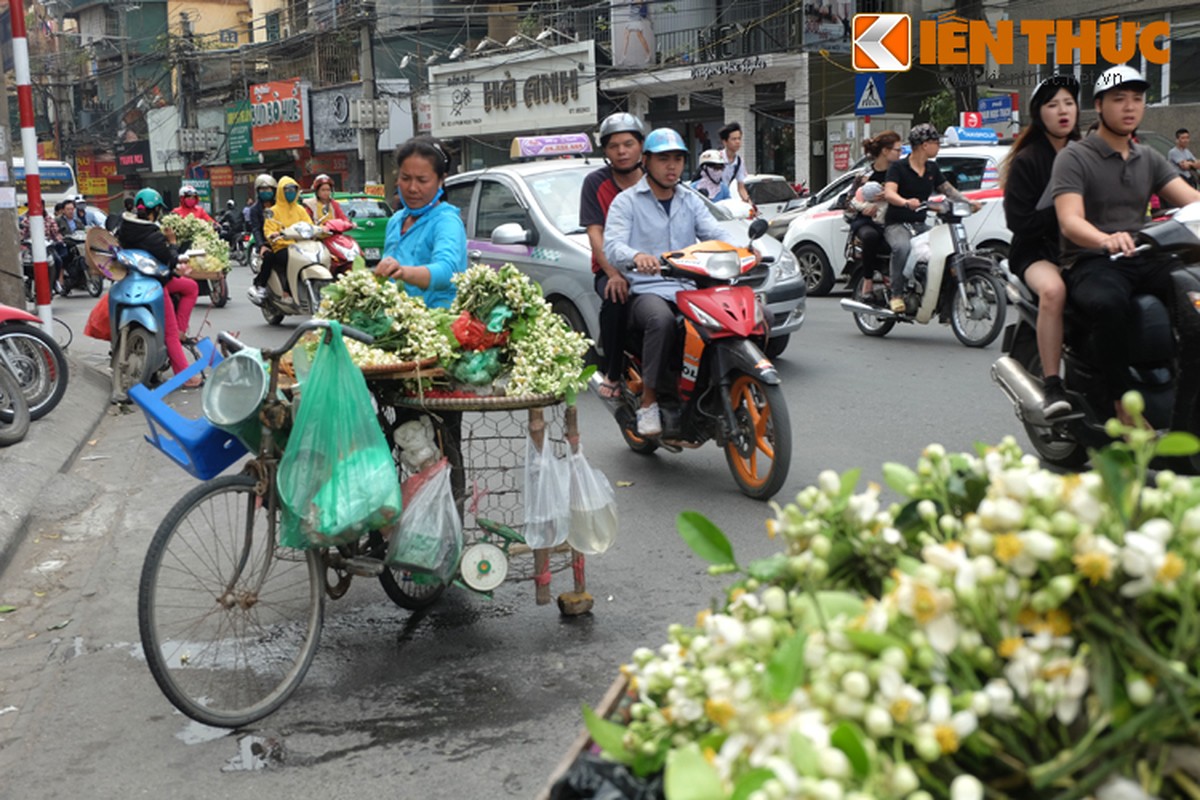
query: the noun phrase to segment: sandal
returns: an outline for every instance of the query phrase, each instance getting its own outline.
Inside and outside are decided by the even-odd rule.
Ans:
[[[606,378],[598,385],[597,392],[602,399],[618,399],[621,395],[621,389],[620,385]]]
[[[201,375],[196,375],[189,379],[181,385],[180,389],[193,389],[202,387],[204,384],[204,377]]]

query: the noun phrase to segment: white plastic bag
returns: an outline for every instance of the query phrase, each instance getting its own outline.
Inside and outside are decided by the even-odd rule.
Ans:
[[[530,435],[527,440],[524,480],[525,523],[523,533],[526,544],[535,549],[554,547],[566,541],[569,530],[570,506],[570,471],[565,461],[554,456],[552,444],[547,440],[539,451]]]
[[[616,536],[618,525],[617,507],[614,490],[603,473],[589,464],[580,449],[569,457],[570,477],[570,523],[567,541],[575,550],[588,555],[603,553],[611,546]]]
[[[390,566],[436,576],[444,583],[448,582],[456,572],[462,549],[462,525],[453,496],[448,459],[443,458],[404,482],[404,506],[398,529],[393,530],[386,560]]]
[[[912,237],[910,251],[904,269],[905,280],[912,280],[917,265],[923,261],[928,262],[931,253],[930,238],[930,232],[927,230]]]

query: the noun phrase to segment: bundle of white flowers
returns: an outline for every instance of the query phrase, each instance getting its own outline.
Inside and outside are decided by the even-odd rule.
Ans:
[[[914,469],[887,464],[884,479],[905,501],[882,508],[877,485],[856,494],[857,473],[825,473],[768,521],[768,533],[783,540],[784,553],[750,564],[716,610],[701,612],[693,626],[672,626],[667,645],[637,651],[626,668],[634,701],[623,724],[584,711],[593,738],[606,755],[645,775],[663,770],[666,798],[779,798],[1084,798],[1117,778],[1133,779],[1145,796],[1200,798],[1197,716],[1200,708],[1200,481],[1147,469],[1152,457],[1194,457],[1200,444],[1191,434],[1154,434],[1112,423],[1125,440],[1093,455],[1094,471],[1072,476],[1046,472],[1011,440],[968,456],[930,445]],[[684,513],[679,532],[716,573],[742,571],[725,536],[700,515]],[[1140,398],[1128,398],[1127,406],[1138,416]]]
[[[162,228],[173,230],[182,248],[193,249],[203,249],[205,253],[202,259],[197,259],[194,267],[197,271],[212,272],[227,272],[231,269],[228,244],[209,223],[194,217],[168,214],[160,222]]]

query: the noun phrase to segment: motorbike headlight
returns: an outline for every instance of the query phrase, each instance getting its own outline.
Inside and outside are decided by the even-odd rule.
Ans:
[[[314,238],[316,228],[309,223],[299,222],[293,225],[292,228],[295,233],[299,238],[308,239]]]
[[[1187,295],[1189,301],[1197,312],[1200,313],[1200,292],[1188,292]]]
[[[737,277],[741,270],[741,260],[735,252],[722,252],[709,255],[705,264],[705,268],[711,277],[723,280],[730,280]]]
[[[961,201],[955,201],[950,205],[950,210],[953,215],[959,217],[968,217],[971,213],[971,206],[969,202]]]
[[[778,268],[778,280],[788,280],[795,279],[800,277],[800,271],[798,263],[794,256],[789,250],[783,249],[776,261]]]

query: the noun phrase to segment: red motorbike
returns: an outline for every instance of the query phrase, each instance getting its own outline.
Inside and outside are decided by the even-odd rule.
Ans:
[[[768,264],[751,249],[709,240],[662,256],[662,274],[690,280],[699,288],[679,292],[676,297],[682,332],[676,357],[679,366],[675,397],[658,396],[664,431],[659,437],[642,437],[637,434],[636,413],[641,404],[641,360],[635,353],[626,351],[626,369],[619,396],[609,399],[599,393],[600,374],[592,376],[592,387],[613,414],[630,449],[646,455],[661,447],[672,452],[697,448],[711,439],[724,449],[728,465],[740,490],[749,497],[766,501],[777,493],[786,479],[790,465],[792,441],[789,416],[778,373],[764,351],[769,331],[763,304],[753,289],[767,277]],[[765,233],[768,223],[757,219],[750,227],[751,242]]]
[[[59,403],[66,391],[69,372],[65,355],[55,339],[42,328],[40,318],[21,309],[0,304],[0,364],[16,378],[26,399],[30,418],[36,420],[46,415]]]
[[[331,255],[331,273],[337,278],[354,267],[357,261],[365,265],[360,244],[346,233],[357,227],[353,222],[336,218],[328,220],[321,226],[327,235],[321,240]]]

